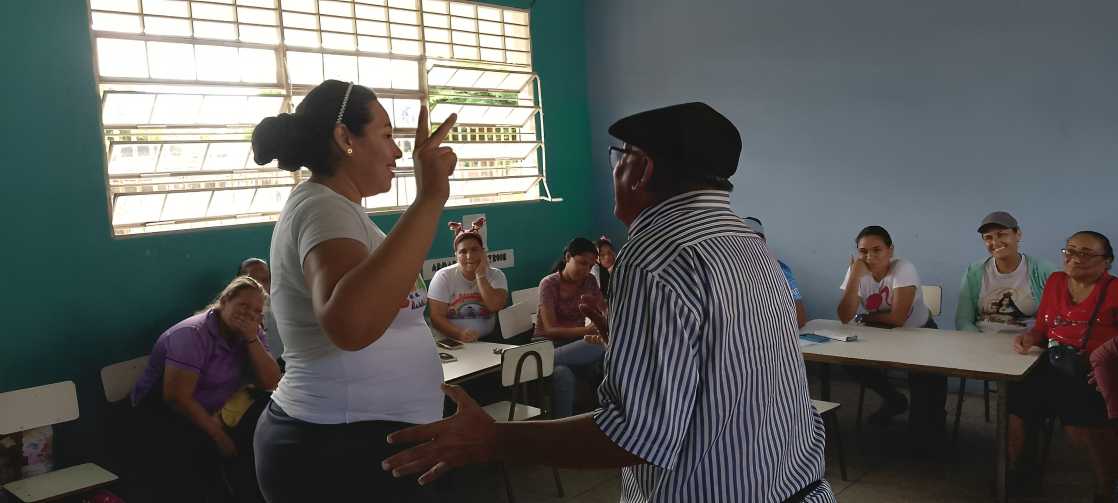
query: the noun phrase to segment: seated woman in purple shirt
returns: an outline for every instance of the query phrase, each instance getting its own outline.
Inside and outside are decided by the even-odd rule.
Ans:
[[[572,415],[575,395],[575,370],[590,368],[602,360],[604,353],[604,346],[582,340],[587,336],[596,336],[597,332],[593,325],[587,325],[585,317],[579,309],[580,299],[586,296],[593,302],[604,304],[604,300],[596,279],[589,272],[598,260],[598,249],[591,241],[580,237],[571,241],[565,249],[563,259],[556,264],[554,272],[540,281],[539,289],[540,300],[535,335],[552,340],[556,347],[553,381],[553,417],[566,417]]]
[[[280,370],[264,343],[261,322],[266,295],[260,283],[245,275],[234,279],[207,308],[169,328],[156,341],[146,369],[132,391],[132,403],[138,409],[153,456],[153,486],[162,492],[158,501],[203,501],[213,490],[219,456],[227,459],[234,472],[251,471],[252,437],[251,429],[265,401],[261,400],[232,428],[227,428],[218,415],[224,405],[245,383],[253,382],[264,391],[274,389],[280,379]],[[255,484],[245,487],[234,488],[251,494],[242,502],[259,498]],[[249,473],[235,476],[239,480],[252,480]]]

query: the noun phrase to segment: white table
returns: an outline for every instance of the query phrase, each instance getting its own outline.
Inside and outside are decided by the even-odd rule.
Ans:
[[[439,352],[443,352],[456,356],[457,362],[442,363],[445,382],[453,384],[463,382],[476,377],[497,371],[501,364],[501,355],[493,351],[498,348],[504,349],[514,347],[513,345],[484,342],[464,343],[460,348],[452,350],[439,348]]]
[[[57,470],[4,485],[4,489],[13,495],[22,502],[31,503],[50,501],[97,488],[117,480],[117,476],[93,463],[84,464]]]
[[[824,363],[900,369],[935,373],[950,376],[998,381],[996,490],[999,501],[1007,501],[1006,485],[1008,412],[1007,403],[1008,382],[1022,380],[1037,361],[1041,352],[1035,348],[1027,355],[1017,354],[1013,349],[1011,334],[966,332],[949,330],[900,328],[883,329],[854,325],[844,325],[834,320],[812,320],[801,332],[829,331],[844,335],[857,335],[858,340],[849,342],[832,341],[800,348],[805,360]],[[830,398],[829,382],[824,378],[823,401]]]

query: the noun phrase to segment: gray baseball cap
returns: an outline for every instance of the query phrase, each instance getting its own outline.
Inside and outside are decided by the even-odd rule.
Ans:
[[[1007,212],[1001,211],[996,211],[987,215],[982,221],[978,230],[979,233],[983,233],[988,226],[994,225],[1010,229],[1018,229],[1019,225],[1017,221],[1012,215]]]

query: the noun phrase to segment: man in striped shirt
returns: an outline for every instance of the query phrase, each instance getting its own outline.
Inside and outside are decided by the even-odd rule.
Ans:
[[[789,289],[772,253],[730,208],[728,179],[736,170],[742,142],[735,126],[706,104],[690,103],[645,112],[617,121],[609,131],[626,146],[610,148],[614,172],[615,215],[629,227],[629,240],[619,251],[612,281],[609,323],[592,306],[583,306],[609,344],[605,359],[605,378],[599,392],[602,408],[592,413],[554,421],[496,423],[457,387],[446,390],[459,405],[458,414],[444,421],[393,433],[391,443],[426,442],[387,459],[383,466],[399,476],[424,471],[419,483],[426,483],[459,465],[496,460],[578,468],[622,467],[622,501],[831,502],[835,499],[823,476],[824,428],[808,397],[806,375],[798,347],[795,313]]]

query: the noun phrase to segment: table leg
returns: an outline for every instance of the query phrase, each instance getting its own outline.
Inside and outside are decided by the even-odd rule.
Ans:
[[[821,400],[827,401],[831,401],[830,367],[830,364],[826,363],[821,363]]]
[[[1004,392],[1008,387],[1008,383],[1004,381],[998,381],[996,432],[997,437],[996,448],[996,472],[995,477],[997,501],[1003,503],[1008,502],[1008,479],[1007,475],[1008,463],[1008,408],[1008,393]]]

